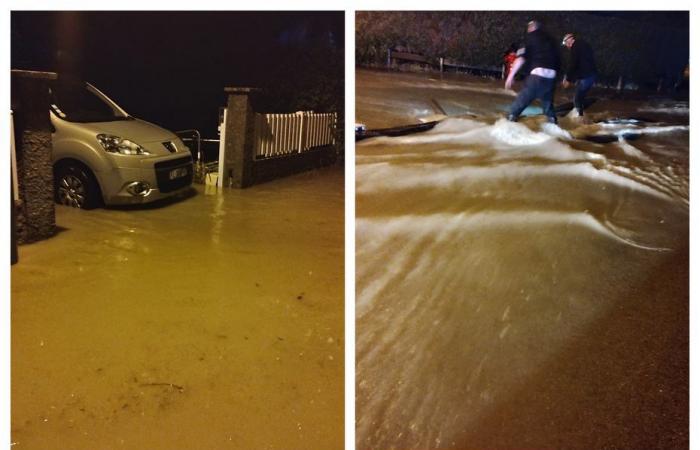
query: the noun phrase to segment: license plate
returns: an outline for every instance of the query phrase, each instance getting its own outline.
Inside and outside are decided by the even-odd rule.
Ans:
[[[169,179],[172,180],[182,177],[187,176],[188,172],[188,171],[187,167],[181,167],[171,170],[169,173]]]

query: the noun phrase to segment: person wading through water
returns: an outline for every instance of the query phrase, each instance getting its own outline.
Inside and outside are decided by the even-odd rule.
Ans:
[[[562,44],[568,48],[571,52],[569,65],[562,83],[563,87],[567,88],[574,82],[576,87],[573,103],[579,117],[582,117],[585,105],[584,100],[587,93],[591,88],[596,80],[597,72],[592,49],[588,43],[575,37],[572,33],[568,33],[563,37]]]
[[[510,108],[508,120],[517,121],[520,114],[533,100],[539,99],[542,105],[543,110],[550,123],[557,123],[553,100],[555,89],[557,72],[560,68],[560,61],[558,47],[552,37],[541,29],[541,24],[535,20],[528,22],[525,47],[518,50],[516,59],[505,83],[505,89],[511,89],[515,76],[527,61],[530,71],[525,81],[525,86],[518,94]]]

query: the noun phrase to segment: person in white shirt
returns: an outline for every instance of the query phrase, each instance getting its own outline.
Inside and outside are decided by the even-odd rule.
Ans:
[[[556,84],[557,71],[561,68],[558,47],[554,39],[542,30],[540,22],[532,20],[528,24],[525,46],[517,51],[518,58],[516,59],[505,83],[505,89],[512,89],[515,76],[527,61],[530,71],[525,81],[525,86],[518,94],[510,108],[507,120],[516,121],[524,109],[536,99],[540,100],[544,113],[547,117],[549,122],[557,124],[557,121],[553,101]]]

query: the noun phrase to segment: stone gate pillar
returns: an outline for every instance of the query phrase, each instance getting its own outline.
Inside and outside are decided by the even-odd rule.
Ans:
[[[44,239],[53,235],[55,230],[55,214],[53,177],[51,127],[49,116],[49,81],[57,78],[55,73],[11,70],[11,107],[13,112],[14,134],[16,149],[18,188],[19,199],[17,207],[18,218],[18,242],[23,243]]]
[[[224,160],[218,163],[224,167],[220,169],[220,185],[241,188],[250,187],[253,183],[254,137],[254,113],[249,96],[259,89],[243,87],[227,87],[223,90],[228,94],[224,135],[225,139],[224,146],[225,151]]]

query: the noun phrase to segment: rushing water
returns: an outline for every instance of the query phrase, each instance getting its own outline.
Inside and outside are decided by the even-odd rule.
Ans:
[[[62,230],[52,239],[20,247],[20,262],[12,268],[12,439],[17,449],[338,449],[343,447],[344,250],[343,173],[337,169],[325,169],[241,190],[228,189],[218,192],[198,187],[198,195],[150,208],[99,209],[85,212],[57,206],[57,224]]]
[[[359,449],[412,448],[672,448],[688,446],[688,267],[689,151],[688,103],[657,98],[599,99],[589,110],[585,122],[567,114],[556,127],[537,115],[512,124],[501,117],[513,97],[499,82],[430,78],[424,75],[357,72],[357,118],[371,129],[418,122],[422,117],[438,114],[450,115],[431,131],[406,136],[370,138],[357,145],[356,188],[357,445]]]

